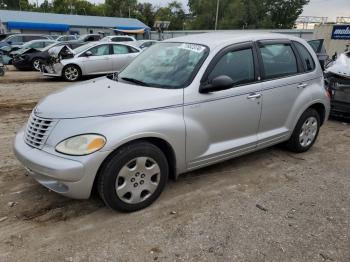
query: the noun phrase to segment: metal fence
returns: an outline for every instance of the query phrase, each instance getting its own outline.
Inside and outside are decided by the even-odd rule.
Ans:
[[[165,31],[162,35],[155,31],[151,31],[150,34],[150,39],[157,40],[163,40],[177,37],[195,34],[199,34],[213,32],[217,32],[240,33],[248,32],[251,33],[275,33],[286,34],[296,36],[302,38],[306,40],[310,40],[314,38],[313,37],[314,30],[306,29],[289,29],[285,30],[216,30],[218,31],[210,30],[198,30],[176,31]]]

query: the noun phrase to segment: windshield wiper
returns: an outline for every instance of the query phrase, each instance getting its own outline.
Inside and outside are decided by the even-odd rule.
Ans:
[[[121,79],[126,81],[134,83],[138,85],[145,86],[149,86],[148,84],[144,82],[133,78],[123,77]]]

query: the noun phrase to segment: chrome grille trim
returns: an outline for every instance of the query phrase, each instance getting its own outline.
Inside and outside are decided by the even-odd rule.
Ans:
[[[44,145],[52,129],[57,122],[58,121],[56,121],[52,119],[48,119],[35,116],[34,112],[32,112],[27,123],[26,129],[24,137],[25,142],[30,146],[36,148],[41,149]]]

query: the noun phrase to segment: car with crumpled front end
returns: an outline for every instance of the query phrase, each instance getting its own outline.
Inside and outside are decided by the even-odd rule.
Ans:
[[[44,76],[57,77],[62,77],[64,80],[73,82],[79,80],[81,77],[91,75],[99,75],[113,73],[118,71],[128,64],[142,51],[136,47],[124,43],[102,42],[93,42],[79,47],[73,50],[67,50],[67,55],[62,56],[61,53],[64,49],[60,48],[52,50],[51,57],[52,55],[51,63],[45,64],[42,68],[42,72]]]

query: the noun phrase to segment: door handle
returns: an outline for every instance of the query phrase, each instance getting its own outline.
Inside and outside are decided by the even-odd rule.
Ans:
[[[259,99],[261,96],[261,94],[253,93],[251,95],[250,93],[247,97],[247,99]]]
[[[304,88],[308,86],[308,84],[304,83],[302,83],[298,85],[297,88],[300,88],[298,89],[303,88]]]

